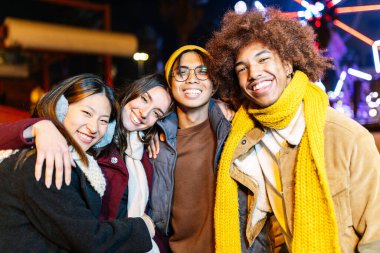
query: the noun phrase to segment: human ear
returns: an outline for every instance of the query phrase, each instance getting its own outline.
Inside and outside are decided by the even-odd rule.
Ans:
[[[291,63],[286,61],[284,62],[286,74],[287,78],[291,78],[293,73],[293,67]]]

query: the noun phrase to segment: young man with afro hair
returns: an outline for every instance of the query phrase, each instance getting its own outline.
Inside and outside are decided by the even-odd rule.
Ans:
[[[269,252],[348,252],[380,252],[380,221],[378,217],[380,210],[380,159],[373,137],[365,128],[330,107],[327,95],[315,83],[331,65],[329,59],[321,55],[315,45],[315,36],[311,28],[285,16],[278,10],[269,8],[265,11],[252,10],[243,14],[228,12],[224,15],[220,30],[215,32],[205,47],[213,59],[210,66],[210,74],[222,97],[232,101],[237,110],[228,139],[225,144],[220,160],[217,181],[215,211],[216,252],[242,252],[240,231],[245,231],[244,240],[251,247],[259,234],[266,233],[270,240],[267,246]],[[243,188],[248,192],[248,211],[246,215],[247,227],[239,226],[239,209],[246,208],[239,205],[238,190]]]

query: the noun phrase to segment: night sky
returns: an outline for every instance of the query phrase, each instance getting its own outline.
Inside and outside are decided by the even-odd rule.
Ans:
[[[145,74],[162,71],[163,65],[171,53],[180,46],[186,44],[195,44],[203,46],[214,30],[218,28],[220,19],[225,11],[234,7],[236,0],[139,0],[135,1],[121,0],[115,1],[93,0],[88,2],[103,4],[109,4],[111,8],[112,31],[136,34],[139,40],[139,51],[147,52],[151,57],[144,65]],[[0,23],[7,16],[39,21],[96,29],[103,29],[103,15],[99,12],[55,4],[54,1],[33,1],[7,0],[2,2],[0,13]],[[103,58],[95,55],[67,55],[62,59],[51,64],[50,68],[52,82],[62,79],[62,76],[71,75],[82,72],[89,72],[102,73]],[[340,36],[348,49],[345,54],[346,61],[353,61],[363,69],[373,69],[372,51],[370,46],[337,28],[336,31]],[[339,19],[374,40],[380,39],[378,25],[380,21],[380,11],[341,15]],[[138,77],[137,63],[131,58],[112,57],[112,63],[116,74],[114,81],[115,85],[125,80],[132,80]],[[41,60],[40,52],[15,52],[6,54],[6,59],[14,62],[27,61],[31,64],[38,64]],[[276,6],[285,11],[295,11],[305,9],[294,1],[290,0],[275,1],[271,0],[262,0],[263,6]],[[379,0],[343,0],[338,6],[350,6],[374,4],[378,4]],[[319,32],[326,43],[330,31],[326,29]],[[253,7],[253,1],[245,1],[249,7]],[[37,79],[39,74],[37,65],[34,75]]]

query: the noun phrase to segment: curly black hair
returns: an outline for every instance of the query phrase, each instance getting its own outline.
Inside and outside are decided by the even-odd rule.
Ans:
[[[243,101],[244,97],[240,89],[237,77],[234,68],[235,60],[240,49],[255,41],[260,42],[278,54],[281,60],[289,62],[293,67],[293,71],[299,70],[305,73],[311,81],[317,81],[324,73],[326,69],[332,68],[331,59],[322,55],[315,45],[315,34],[311,27],[302,25],[299,21],[288,17],[275,8],[268,8],[265,12],[256,10],[252,10],[242,14],[238,14],[230,10],[224,14],[220,30],[213,33],[211,39],[207,42],[206,47],[212,58],[210,65],[210,75],[213,82],[219,86],[219,91],[220,95],[224,100],[231,101],[236,109]]]

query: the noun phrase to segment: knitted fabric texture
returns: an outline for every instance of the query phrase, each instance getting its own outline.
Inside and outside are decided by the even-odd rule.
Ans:
[[[171,54],[165,65],[165,77],[167,82],[170,87],[171,85],[171,79],[170,75],[172,71],[173,66],[175,62],[180,54],[186,51],[197,50],[207,55],[208,56],[210,56],[208,52],[203,48],[195,45],[186,45],[181,47]]]
[[[324,161],[324,137],[323,133],[328,103],[327,97],[321,89],[309,82],[307,76],[300,71],[296,71],[295,75],[278,100],[271,106],[261,109],[248,109],[244,105],[240,107],[233,120],[231,132],[225,144],[220,160],[216,189],[215,220],[216,252],[241,252],[238,209],[238,185],[230,176],[229,172],[235,150],[239,143],[246,133],[254,127],[253,117],[263,125],[275,129],[281,129],[286,127],[294,117],[301,102],[304,101],[306,129],[301,141],[295,169],[295,196],[294,219],[292,252],[340,252],[338,237],[338,232],[334,208],[328,185]]]

